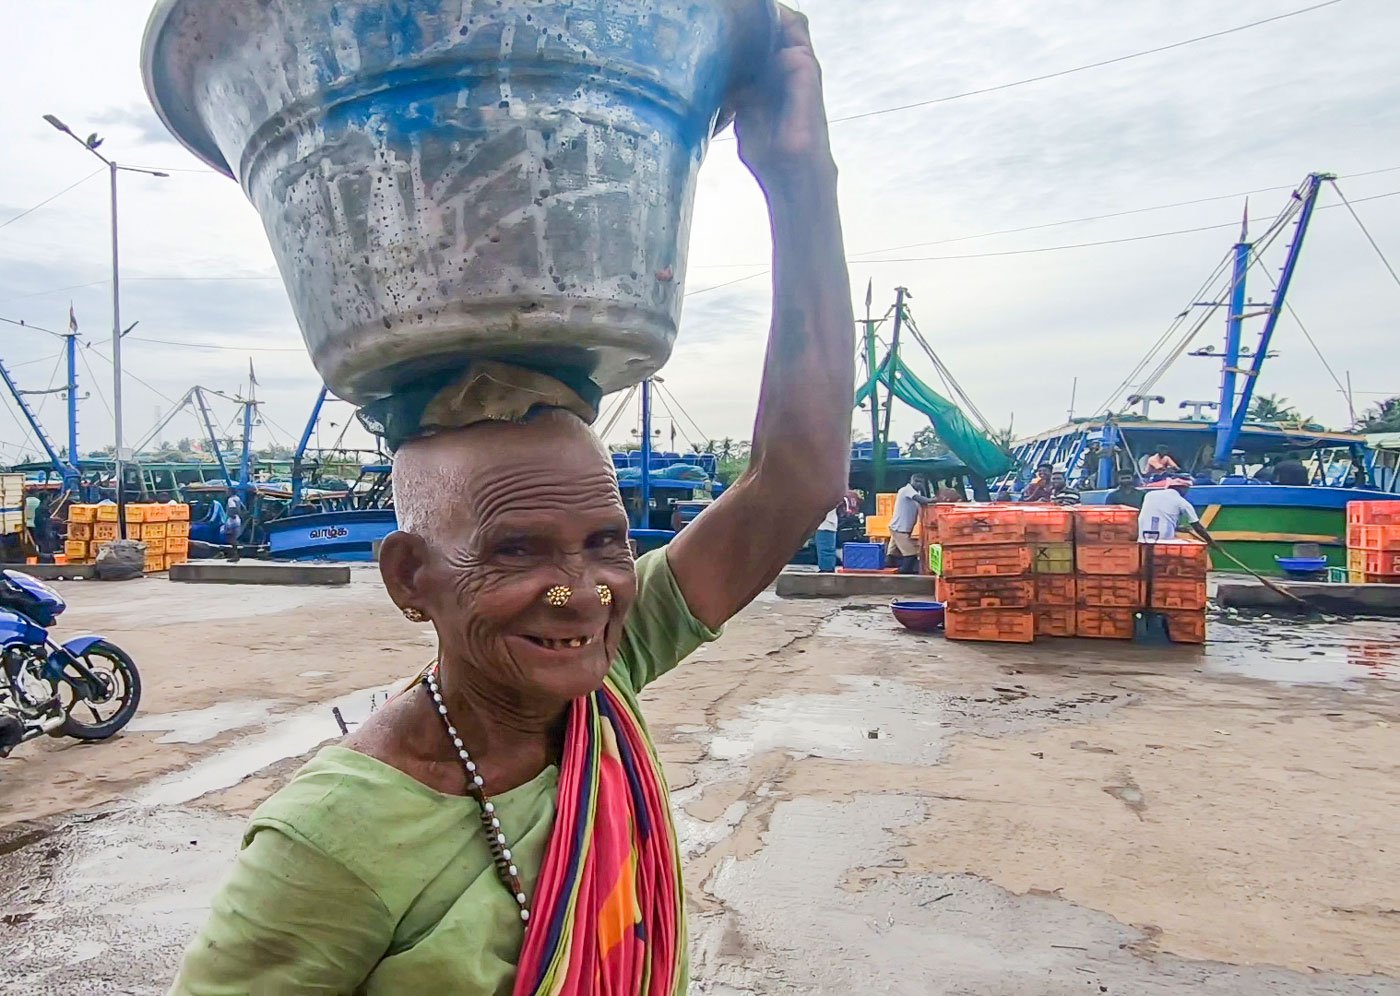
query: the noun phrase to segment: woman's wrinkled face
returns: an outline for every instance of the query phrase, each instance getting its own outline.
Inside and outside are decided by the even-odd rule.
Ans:
[[[623,621],[636,596],[636,578],[628,543],[628,523],[610,460],[582,424],[554,418],[524,425],[492,426],[462,433],[464,468],[451,476],[465,484],[427,540],[424,561],[415,581],[419,605],[431,618],[438,633],[444,665],[473,683],[487,682],[524,701],[563,702],[597,689],[619,649]],[[563,605],[550,604],[545,595],[556,587],[570,590]],[[448,447],[439,446],[444,462],[457,459]]]

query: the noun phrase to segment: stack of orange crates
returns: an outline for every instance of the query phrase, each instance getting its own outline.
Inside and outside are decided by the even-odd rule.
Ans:
[[[1208,549],[1204,543],[1182,539],[1143,544],[1148,606],[1154,614],[1163,620],[1168,638],[1177,643],[1204,643],[1206,630],[1207,578],[1210,563]]]
[[[1348,551],[1348,581],[1355,584],[1377,583],[1400,584],[1400,501],[1363,501],[1348,503],[1347,547]]]
[[[1026,536],[1031,552],[1035,589],[1035,630],[1037,636],[1070,637],[1076,634],[1076,607],[1077,586],[1074,574],[1074,520],[1070,509],[1049,505],[1033,505],[1025,508]]]
[[[1020,643],[1031,643],[1035,637],[1035,585],[1031,547],[1027,543],[1025,509],[1004,505],[940,505],[936,517],[946,604],[945,634],[949,639]]]
[[[1137,614],[1144,607],[1145,591],[1142,575],[1143,556],[1138,539],[1138,511],[1129,506],[1076,506],[1074,513],[1076,579],[1076,635],[1089,638],[1131,639],[1135,636]]]

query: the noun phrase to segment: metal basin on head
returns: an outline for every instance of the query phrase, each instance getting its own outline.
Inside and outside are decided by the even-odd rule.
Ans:
[[[605,392],[629,386],[658,369],[670,355],[680,315],[695,181],[710,138],[723,123],[726,96],[764,63],[775,41],[775,0],[159,0],[147,26],[141,60],[148,96],[174,136],[206,163],[237,179],[261,216],[309,351],[326,384],[343,399],[365,405],[425,376],[491,357],[587,373]]]

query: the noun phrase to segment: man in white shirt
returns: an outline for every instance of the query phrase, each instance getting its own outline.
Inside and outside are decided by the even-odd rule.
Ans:
[[[912,537],[912,532],[919,520],[920,507],[933,504],[933,500],[924,494],[927,483],[926,475],[916,473],[912,475],[909,482],[897,492],[894,511],[890,523],[890,553],[900,559],[900,574],[919,574],[919,545]]]
[[[1200,521],[1197,513],[1185,496],[1192,484],[1188,478],[1173,479],[1169,487],[1148,490],[1144,495],[1139,518],[1139,539],[1144,542],[1167,541],[1176,538],[1179,522],[1185,517],[1191,530],[1208,544],[1214,545],[1214,541]]]

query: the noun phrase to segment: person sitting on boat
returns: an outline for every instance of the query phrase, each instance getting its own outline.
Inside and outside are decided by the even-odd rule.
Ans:
[[[1144,492],[1137,487],[1135,475],[1130,471],[1124,471],[1119,473],[1117,480],[1117,487],[1106,496],[1105,503],[1111,505],[1129,506],[1140,510],[1143,506],[1144,498]]]
[[[1077,505],[1081,503],[1081,496],[1079,492],[1070,486],[1065,473],[1060,471],[1056,471],[1051,475],[1049,502],[1058,505]]]
[[[1037,465],[1034,475],[1021,494],[1021,501],[1032,502],[1048,501],[1051,493],[1051,478],[1053,474],[1053,465],[1047,462]]]
[[[1297,452],[1289,452],[1286,457],[1275,464],[1273,470],[1273,483],[1277,485],[1300,486],[1308,486],[1310,482],[1310,474]]]
[[[912,533],[919,520],[919,509],[935,502],[925,494],[927,487],[927,477],[922,473],[916,473],[910,476],[909,482],[896,493],[895,507],[889,525],[891,536],[888,555],[898,561],[900,574],[919,574],[919,542],[913,539]]]
[[[435,629],[438,657],[407,689],[377,710],[342,744],[325,748],[253,816],[232,874],[214,897],[209,920],[189,945],[174,993],[346,993],[684,996],[688,989],[686,915],[677,838],[660,760],[638,711],[637,693],[703,644],[771,582],[843,495],[849,474],[851,402],[855,388],[853,318],[819,72],[803,16],[783,7],[777,53],[757,84],[737,97],[738,152],[765,191],[774,235],[774,307],[749,465],[738,481],[664,548],[632,560],[628,522],[609,452],[586,424],[597,411],[561,380],[505,364],[479,363],[430,398],[388,399],[404,421],[380,423],[397,447],[393,475],[399,527],[381,545],[380,570],[389,597],[406,618]]]
[[[1193,533],[1210,545],[1215,545],[1215,541],[1200,521],[1198,514],[1185,496],[1191,488],[1190,478],[1177,477],[1168,479],[1165,486],[1151,489],[1144,494],[1139,517],[1139,542],[1169,541],[1176,537],[1180,524],[1184,520]]]
[[[1144,469],[1149,480],[1158,480],[1169,474],[1180,470],[1178,463],[1170,454],[1167,447],[1163,445],[1159,445],[1153,454],[1147,458]]]

